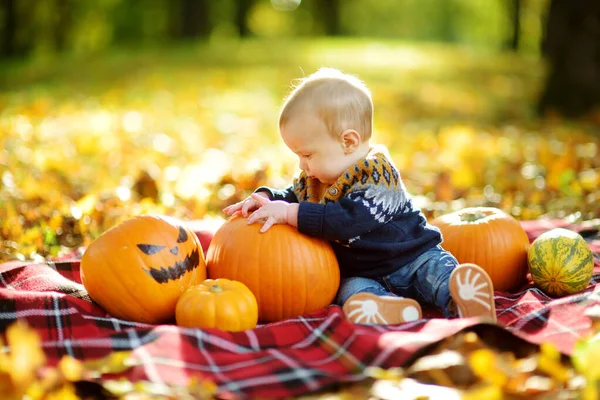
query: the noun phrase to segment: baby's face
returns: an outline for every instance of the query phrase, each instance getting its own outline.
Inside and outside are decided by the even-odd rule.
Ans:
[[[299,167],[306,172],[309,177],[313,177],[325,184],[333,184],[355,161],[353,156],[345,152],[341,137],[335,138],[331,136],[323,122],[314,113],[301,113],[289,119],[281,129],[281,136],[286,145],[299,157]]]

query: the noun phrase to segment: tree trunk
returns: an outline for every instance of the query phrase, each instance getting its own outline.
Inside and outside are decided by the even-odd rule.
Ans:
[[[16,27],[16,15],[15,4],[14,0],[1,0],[2,8],[4,12],[4,21],[3,38],[1,51],[3,56],[8,57],[14,56],[16,51],[15,37]]]
[[[254,4],[255,0],[237,0],[236,2],[237,6],[235,12],[235,21],[238,31],[240,37],[247,37],[253,35],[248,25],[248,15]]]
[[[514,51],[518,51],[520,43],[520,32],[521,16],[522,0],[510,0],[508,4],[509,8],[509,12],[512,28],[511,36],[507,39],[506,44],[506,49]]]
[[[340,14],[340,5],[339,0],[320,0],[322,7],[322,18],[324,25],[325,32],[327,36],[338,36],[343,34],[341,27]]]
[[[439,6],[440,10],[439,31],[444,42],[452,43],[456,41],[456,35],[454,27],[453,19],[453,15],[457,12],[457,4],[452,0],[443,0]]]
[[[552,0],[547,17],[545,32],[542,44],[542,51],[548,63],[548,75],[546,85],[539,102],[539,112],[543,114],[550,111],[557,112],[567,117],[580,117],[600,106],[600,0]]]
[[[210,12],[209,0],[181,0],[181,29],[180,33],[182,38],[192,38],[205,37],[209,35],[212,29],[209,12]]]
[[[56,7],[57,18],[55,22],[54,31],[54,38],[55,48],[57,52],[63,52],[66,48],[68,35],[72,20],[72,11],[73,5],[71,0],[57,0]]]

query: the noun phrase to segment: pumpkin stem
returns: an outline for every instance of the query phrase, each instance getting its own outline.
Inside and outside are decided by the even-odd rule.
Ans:
[[[221,287],[218,285],[215,284],[210,287],[210,291],[213,293],[219,293],[223,291],[222,287]]]
[[[488,216],[479,211],[474,211],[476,212],[469,212],[461,215],[461,221],[466,222],[473,222],[484,218]]]

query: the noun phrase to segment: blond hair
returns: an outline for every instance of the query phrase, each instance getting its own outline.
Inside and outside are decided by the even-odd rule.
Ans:
[[[333,68],[322,68],[314,73],[300,80],[300,82],[287,97],[280,113],[279,126],[283,127],[293,114],[300,112],[315,112],[323,122],[332,136],[337,138],[344,130],[353,129],[357,131],[363,140],[368,140],[372,133],[373,107],[371,93],[364,83],[356,77],[342,72]]]

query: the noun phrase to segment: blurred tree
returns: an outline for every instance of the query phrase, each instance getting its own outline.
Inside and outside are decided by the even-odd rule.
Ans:
[[[454,42],[456,39],[456,33],[454,29],[454,20],[453,18],[458,10],[456,10],[457,4],[452,0],[441,1],[440,7],[439,14],[440,19],[439,30],[442,40],[448,42]]]
[[[253,7],[256,0],[239,0],[236,2],[235,15],[235,23],[237,27],[239,36],[242,37],[247,37],[252,35],[251,29],[249,28],[248,19],[249,14]]]
[[[62,52],[66,50],[68,38],[70,31],[72,19],[73,4],[71,0],[57,0],[55,4],[56,5],[55,10],[56,19],[54,25],[54,40],[55,48],[58,52]]]
[[[8,57],[14,55],[15,50],[14,45],[15,40],[14,40],[16,29],[16,25],[15,4],[14,0],[1,0],[2,7],[4,18],[3,25],[3,29],[2,33],[4,38],[2,42],[1,54]]]
[[[177,13],[181,8],[181,1],[149,0],[112,0],[101,2],[105,9],[98,4],[92,4],[92,8],[97,16],[97,22],[103,25],[106,36],[110,37],[110,45],[123,44],[136,47],[140,45],[152,45],[159,41],[169,39],[169,23],[173,23],[173,32],[176,39],[182,37],[181,28],[185,26],[183,18]],[[195,29],[199,29],[202,17],[189,8],[188,12],[195,20]],[[71,0],[78,3],[80,7],[89,2],[82,0]],[[194,3],[202,3],[198,0]]]
[[[340,4],[339,0],[321,0],[317,2],[321,5],[321,12],[317,14],[317,17],[320,17],[323,22],[325,27],[325,31],[328,36],[338,36],[344,34],[340,21]]]
[[[507,3],[509,8],[508,13],[510,18],[512,30],[510,32],[510,36],[506,43],[506,48],[513,51],[518,51],[520,43],[521,21],[522,0],[509,0]]]
[[[539,102],[539,111],[543,113],[555,111],[568,117],[580,117],[600,106],[600,0],[552,0],[548,11],[544,37],[542,43],[542,51],[549,64],[549,72],[545,88]]]
[[[28,8],[33,4],[26,4],[22,1],[16,0],[0,0],[0,12],[4,17],[2,22],[4,26],[0,26],[0,31],[3,37],[2,44],[1,55],[7,57],[22,57],[27,55],[33,46],[34,41],[32,27],[25,22],[28,16],[22,9]],[[29,9],[26,13],[30,13]]]
[[[180,33],[182,38],[192,38],[205,37],[209,35],[212,29],[210,15],[210,0],[180,0],[181,20],[181,29]]]
[[[106,51],[115,46],[151,46],[161,42],[203,38],[209,35],[216,39],[234,36],[288,37],[301,36],[305,37],[350,35],[360,37],[400,39],[408,41],[444,42],[496,49],[506,46],[528,52],[538,52],[541,33],[540,17],[550,0],[429,0],[304,0],[294,12],[278,11],[266,0],[0,0],[0,56],[7,57],[21,56],[42,59],[47,56],[64,51],[80,54]]]

